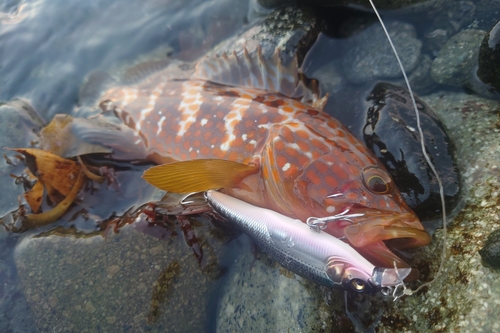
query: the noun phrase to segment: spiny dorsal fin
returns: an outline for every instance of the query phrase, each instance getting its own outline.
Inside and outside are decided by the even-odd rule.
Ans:
[[[258,167],[254,166],[226,160],[214,159],[199,159],[196,160],[177,162],[165,164],[153,167],[145,171],[143,177],[147,182],[163,190],[178,193],[185,193],[206,191],[210,189],[227,188],[234,188],[238,186],[242,179],[258,171]]]
[[[249,87],[279,93],[291,98],[297,99],[304,103],[312,106],[321,110],[326,102],[327,96],[320,97],[320,90],[317,80],[307,78],[304,74],[299,71],[298,61],[296,56],[285,64],[282,59],[279,48],[270,56],[264,58],[261,48],[257,46],[256,51],[250,53],[245,46],[242,51],[238,52],[216,54],[210,55],[200,60],[196,65],[192,78],[206,80],[225,85]]]

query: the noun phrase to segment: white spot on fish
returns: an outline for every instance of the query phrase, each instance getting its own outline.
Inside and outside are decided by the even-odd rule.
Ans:
[[[230,112],[228,112],[224,118],[225,124],[226,133],[228,133],[228,139],[220,145],[220,149],[224,151],[228,150],[232,143],[236,138],[234,134],[234,130],[233,123],[236,119],[238,122],[242,120],[242,116],[248,109],[252,101],[248,99],[238,98],[232,102]]]
[[[247,139],[247,134],[244,134],[241,136],[244,141],[248,140]]]
[[[330,213],[334,213],[335,211],[335,207],[333,206],[327,206],[326,209],[327,212]]]
[[[287,171],[290,167],[291,166],[290,163],[287,162],[282,168],[282,171]]]
[[[157,136],[161,133],[162,129],[162,125],[166,118],[165,116],[162,116],[159,121],[157,125],[158,125],[158,129],[156,134]]]
[[[217,97],[213,97],[213,101],[217,102],[217,105],[220,105],[224,100],[225,99],[221,96],[215,96]]]
[[[201,96],[202,87],[198,85],[193,85],[188,81],[183,84],[182,100],[179,106],[179,111],[182,116],[182,120],[178,123],[180,127],[178,133],[177,131],[177,136],[183,136],[194,122],[196,121],[199,110],[202,103],[202,94]],[[194,101],[191,103],[186,103],[184,100],[194,98]],[[191,94],[194,89],[195,93]]]
[[[140,139],[137,140],[133,143],[136,145],[140,144],[142,140]]]
[[[208,120],[204,118],[203,120],[202,118],[200,122],[201,126],[205,126],[203,125],[207,124]]]
[[[142,122],[146,119],[149,114],[154,108],[155,107],[157,98],[159,97],[162,92],[162,88],[167,83],[165,82],[159,84],[153,91],[149,96],[149,98],[147,108],[141,110],[140,114],[140,118],[136,124],[136,130],[140,132]]]

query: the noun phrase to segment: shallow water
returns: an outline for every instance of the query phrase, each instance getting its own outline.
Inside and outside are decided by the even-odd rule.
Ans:
[[[98,186],[92,196],[86,197],[85,208],[91,207],[93,215],[89,217],[76,208],[53,226],[21,235],[10,234],[2,230],[0,236],[0,311],[1,331],[26,332],[48,331],[49,327],[60,332],[77,331],[88,323],[71,320],[72,315],[86,311],[98,324],[88,331],[108,331],[118,321],[136,317],[118,330],[139,331],[183,331],[188,328],[197,331],[216,331],[217,311],[214,307],[222,297],[222,286],[232,280],[223,273],[230,269],[236,252],[243,251],[252,252],[245,239],[238,239],[226,245],[225,236],[213,237],[218,230],[203,220],[193,226],[199,240],[212,239],[205,249],[205,260],[199,267],[190,247],[186,246],[178,226],[174,226],[169,234],[151,237],[128,228],[116,234],[86,238],[81,235],[97,231],[95,220],[104,220],[113,215],[122,215],[132,206],[136,207],[151,200],[157,193],[140,181],[140,173],[146,166],[123,167],[117,174],[118,188]],[[15,98],[26,98],[46,123],[57,113],[73,113],[78,101],[79,91],[87,75],[98,70],[116,73],[137,62],[169,56],[188,61],[198,58],[220,41],[234,33],[247,23],[247,5],[238,0],[120,1],[107,0],[91,1],[3,1],[0,5],[0,100],[9,101]],[[22,165],[14,168],[2,160],[0,166],[3,187],[0,208],[0,217],[17,208],[17,196],[23,191],[8,174],[22,172]],[[339,59],[352,47],[343,39],[325,38],[324,44],[317,46],[334,59]],[[52,268],[59,265],[67,267],[66,273],[52,277],[54,286],[66,286],[70,291],[62,295],[48,283],[26,286],[32,275],[41,277],[38,281],[49,281]],[[31,133],[28,127],[20,128],[2,146],[29,146],[29,141],[36,139]],[[399,17],[415,25],[419,39],[424,39],[427,33],[426,26],[430,21],[422,14]],[[14,264],[14,256],[46,255],[47,274],[31,262]],[[82,233],[68,241],[59,233],[46,234],[55,226],[74,227]],[[424,94],[439,93],[443,95],[459,93],[464,89],[435,86]],[[476,19],[475,27],[486,29],[492,24],[491,13]],[[319,56],[306,69],[314,73],[329,61]],[[108,243],[135,243],[137,248],[121,252]],[[347,84],[344,79],[330,82],[333,92],[341,91]],[[120,289],[120,279],[127,280],[130,285],[137,284],[137,290]],[[301,320],[288,326],[295,331],[308,331]],[[90,252],[95,258],[95,263],[84,255],[77,266],[78,251]],[[144,313],[129,308],[123,303],[134,303],[144,306]],[[39,301],[38,289],[46,288],[48,302]],[[437,52],[427,39],[425,53],[436,56]],[[50,317],[61,314],[65,317],[52,328]],[[153,287],[152,295],[149,285],[166,287],[165,297]],[[173,303],[180,304],[178,311],[166,316]],[[356,13],[354,19],[366,17],[370,23],[374,16]],[[337,37],[341,34],[333,24],[329,34]],[[345,330],[354,328],[346,323],[332,326]],[[323,15],[337,15],[334,9],[327,9]],[[197,321],[198,325],[182,327],[187,321]],[[19,284],[18,270],[27,276]],[[277,269],[267,262],[262,270]],[[40,311],[51,307],[44,320]],[[46,232],[42,238],[30,238],[41,232]],[[186,285],[171,284],[175,281],[184,280]],[[398,14],[389,14],[388,19],[398,18]],[[128,272],[125,265],[137,265]],[[130,274],[137,274],[137,280],[130,280]],[[105,282],[93,288],[93,281]],[[440,23],[433,22],[434,28],[441,29]],[[342,11],[342,15],[350,15],[352,11]],[[465,163],[462,159],[459,163],[465,171]],[[171,249],[176,246],[182,249],[177,252]],[[114,251],[108,257],[105,251]],[[11,117],[2,121],[13,121]]]

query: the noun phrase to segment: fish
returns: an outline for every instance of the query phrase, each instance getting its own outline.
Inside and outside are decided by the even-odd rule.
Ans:
[[[387,171],[374,155],[338,121],[321,110],[328,96],[321,97],[317,89],[318,84],[300,74],[296,58],[284,65],[278,48],[270,58],[264,60],[259,48],[252,54],[244,48],[244,52],[218,55],[200,60],[188,75],[180,74],[178,64],[173,70],[169,67],[135,84],[120,85],[107,90],[98,102],[100,114],[95,118],[112,116],[115,125],[93,129],[87,122],[76,119],[63,121],[73,135],[86,141],[93,149],[97,146],[112,146],[113,157],[125,159],[144,159],[160,164],[145,171],[143,178],[154,186],[172,193],[189,193],[219,189],[226,194],[255,206],[271,210],[293,219],[314,221],[325,232],[346,242],[375,264],[387,267],[408,267],[408,265],[386,246],[385,241],[391,241],[391,246],[402,249],[428,245],[430,237],[412,210],[408,207]],[[338,216],[342,211],[358,217],[328,220],[329,216]],[[60,148],[72,140],[65,139],[55,145]],[[42,146],[48,144],[42,135]]]
[[[374,293],[380,291],[384,288],[399,286],[411,272],[412,268],[390,268],[376,267],[349,245],[341,240],[321,230],[316,230],[297,219],[293,219],[271,210],[257,207],[235,198],[217,191],[211,190],[204,193],[206,199],[216,212],[224,218],[235,223],[246,233],[272,258],[279,262],[286,268],[299,275],[324,286],[334,288],[338,288],[359,293]]]

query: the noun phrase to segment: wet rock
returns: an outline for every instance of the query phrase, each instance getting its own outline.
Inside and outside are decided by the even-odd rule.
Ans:
[[[317,79],[320,83],[322,90],[332,95],[338,93],[345,88],[347,82],[341,71],[339,62],[330,62],[314,71],[311,75],[311,77]]]
[[[408,77],[412,90],[416,93],[422,95],[429,93],[437,86],[436,82],[432,79],[430,75],[430,71],[432,64],[432,59],[427,55],[422,55],[421,60],[413,71]],[[399,85],[406,88],[406,84],[404,80],[399,80]]]
[[[477,75],[482,82],[494,88],[498,92],[500,92],[500,22],[499,20],[486,35],[482,41],[480,48],[478,59],[478,64]]]
[[[488,237],[483,248],[479,250],[483,263],[490,267],[497,269],[500,269],[500,229],[499,229],[492,232]]]
[[[343,65],[344,73],[350,82],[359,84],[364,83],[381,78],[394,78],[402,76],[401,71],[385,34],[379,23],[376,23],[351,38],[347,45],[347,50],[343,59]],[[420,59],[420,51],[423,44],[416,37],[416,32],[413,26],[409,24],[396,21],[386,22],[387,28],[395,45],[405,69],[409,73],[416,67]]]
[[[480,30],[464,30],[452,37],[440,51],[431,68],[431,76],[437,83],[464,88],[468,88],[481,95],[487,97],[496,97],[495,93],[491,91],[491,88],[477,79],[476,74],[480,44],[487,32]]]
[[[39,139],[35,133],[43,126],[43,121],[27,101],[23,100],[14,100],[6,103],[0,103],[0,145],[2,152],[7,158],[0,157],[0,177],[2,180],[2,190],[0,193],[0,216],[4,216],[8,212],[16,208],[18,204],[18,197],[22,192],[22,186],[16,186],[14,180],[8,175],[13,174],[20,177],[23,172],[24,165],[16,160],[15,153],[2,149],[6,148],[29,147]],[[13,163],[18,165],[16,167],[7,163]]]
[[[444,269],[435,282],[415,295],[400,300],[389,305],[381,320],[385,323],[379,330],[389,332],[411,331],[416,332],[497,332],[500,328],[497,317],[500,312],[500,274],[482,265],[478,251],[483,245],[488,234],[492,231],[500,228],[500,207],[497,202],[500,191],[500,147],[498,143],[500,139],[500,132],[496,130],[499,119],[498,114],[490,111],[498,109],[498,102],[463,93],[448,93],[438,92],[424,97],[425,101],[437,112],[449,130],[449,134],[457,149],[458,165],[463,176],[465,204],[460,213],[449,222],[446,257]],[[422,274],[422,281],[429,281],[437,272],[442,251],[443,232],[438,230],[431,245],[418,251],[415,264]],[[394,325],[399,322],[400,328]],[[412,287],[420,286],[421,282]]]
[[[372,9],[368,1],[362,0],[312,0],[314,1],[306,0],[257,0],[257,3],[261,6],[268,8],[272,8],[280,6],[302,4],[306,5],[330,7],[331,6],[355,6],[357,7],[362,6],[368,9]],[[378,9],[387,10],[391,10],[404,8],[411,9],[411,12],[419,12],[441,6],[446,3],[454,0],[395,0],[383,0],[375,2]]]
[[[409,93],[403,88],[387,83],[379,83],[374,86],[369,86],[344,94],[344,98],[336,101],[335,105],[330,107],[333,116],[340,120],[350,131],[367,145],[387,168],[409,206],[415,211],[420,218],[426,220],[439,218],[442,210],[439,194],[439,186],[421,151],[420,135],[417,131],[416,117]],[[443,183],[447,207],[450,211],[458,202],[460,191],[460,178],[456,165],[452,146],[442,123],[436,116],[430,107],[417,97],[416,101],[418,106],[421,124],[426,140],[426,150],[434,164]],[[354,100],[350,96],[362,96]]]
[[[252,255],[251,244],[245,235],[236,240],[240,254],[235,258],[235,262],[223,283],[224,287],[217,308],[217,333],[242,332],[340,332],[333,324],[332,315],[332,307],[327,305],[321,298],[323,288],[301,278],[286,270],[263,253]],[[335,297],[341,297],[342,293],[338,292]]]
[[[474,1],[476,8],[476,13],[475,22],[474,22],[478,29],[485,30],[489,30],[498,20],[500,16],[500,0],[476,0]]]
[[[231,54],[235,52],[239,54],[246,48],[251,55],[260,47],[264,60],[272,55],[279,48],[281,57],[284,64],[288,64],[293,57],[297,56],[300,64],[311,46],[317,38],[320,31],[324,29],[324,23],[315,15],[314,11],[306,8],[296,7],[283,7],[273,12],[264,19],[259,20],[250,27],[246,28],[243,33],[228,39],[220,44],[212,51],[207,55],[214,55]]]
[[[470,1],[454,1],[447,4],[439,11],[434,16],[432,22],[424,32],[425,40],[425,49],[436,55],[449,39],[457,33],[464,27],[468,26],[474,19],[476,5]]]
[[[16,237],[10,234],[2,227],[0,230],[0,319],[0,332],[24,333],[38,332],[33,319],[30,314],[29,306],[22,294],[22,289],[17,277],[17,273],[15,267],[8,262],[12,255],[12,247],[16,241]]]
[[[50,232],[24,237],[15,250],[15,262],[24,291],[39,330],[43,332],[52,331],[55,327],[61,332],[94,332],[98,330],[104,332],[142,331],[155,332],[203,332],[207,324],[210,292],[221,272],[218,255],[222,255],[221,242],[214,239],[207,220],[193,228],[204,252],[204,261],[200,265],[193,254],[193,250],[187,246],[179,229],[163,240],[134,230],[135,225],[122,228],[119,233],[108,232],[105,237],[86,235],[82,233],[65,234]]]

